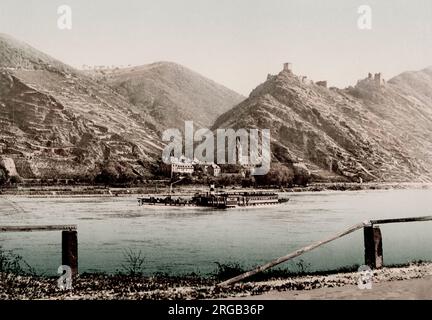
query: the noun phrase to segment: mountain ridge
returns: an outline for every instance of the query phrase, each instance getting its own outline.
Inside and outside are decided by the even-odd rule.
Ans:
[[[215,123],[213,129],[222,127],[271,129],[273,159],[277,162],[286,163],[289,168],[294,163],[304,163],[315,175],[317,179],[341,179],[347,181],[398,181],[431,181],[432,175],[431,149],[432,127],[432,100],[428,93],[432,87],[432,82],[426,81],[428,91],[412,91],[410,96],[402,84],[408,82],[396,77],[385,84],[378,73],[375,80],[371,75],[354,86],[346,89],[328,88],[321,83],[317,84],[301,76],[294,75],[290,70],[284,70],[277,75],[269,76],[267,80],[252,91],[248,99],[223,115]]]
[[[324,181],[405,181],[432,182],[432,68],[405,72],[385,82],[379,73],[360,80],[356,85],[344,89],[328,88],[325,82],[313,82],[305,77],[296,75],[287,67],[277,75],[271,75],[246,98],[176,63],[162,61],[147,65],[116,70],[79,71],[31,47],[8,36],[0,35],[0,153],[3,158],[13,159],[19,174],[25,178],[65,178],[94,179],[103,173],[118,180],[150,177],[162,150],[161,131],[172,127],[182,129],[186,120],[194,120],[197,126],[212,126],[213,130],[220,128],[246,128],[271,129],[273,161],[291,169],[300,164],[311,172],[314,179]]]
[[[168,128],[184,129],[184,121],[194,120],[198,127],[210,127],[218,116],[245,99],[243,96],[217,83],[182,65],[173,62],[160,61],[151,64],[116,70],[106,75],[105,81],[121,94],[129,98],[130,102],[149,110],[150,114],[156,118]]]
[[[77,72],[77,70],[70,66],[38,50],[24,42],[18,40],[13,37],[6,34],[0,33],[0,68],[18,69],[37,70],[42,70],[40,69],[48,70],[73,73]]]
[[[161,133],[167,124],[157,119],[157,103],[153,109],[130,101],[130,97],[122,95],[103,78],[103,71],[98,74],[77,70],[24,43],[6,35],[0,35],[0,149],[1,163],[14,163],[8,171],[15,172],[14,165],[20,177],[28,179],[75,179],[89,181],[97,180],[106,182],[125,181],[153,177],[153,171],[164,145],[161,140]],[[171,73],[187,74],[194,78],[203,79],[198,74],[177,64],[164,62],[154,64],[143,69],[155,69],[169,80]],[[234,104],[244,98],[206,78],[205,84],[216,92],[221,91],[220,101],[230,100]],[[186,90],[199,92],[202,87],[194,87],[193,83],[178,82],[168,84],[178,86],[177,93]],[[157,101],[163,100],[165,92],[154,86],[144,94]],[[158,110],[169,115],[183,126],[182,119],[172,112],[178,106],[174,103],[171,110]],[[187,120],[199,120],[196,110],[189,113]],[[142,71],[143,67],[135,67],[125,71],[137,70]],[[224,99],[224,92],[228,93],[228,99]]]

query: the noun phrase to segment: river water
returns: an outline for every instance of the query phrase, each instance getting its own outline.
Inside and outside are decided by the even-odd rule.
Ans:
[[[141,253],[145,260],[144,268],[146,275],[161,272],[177,275],[195,272],[205,275],[214,271],[217,263],[238,263],[245,267],[251,267],[271,260],[318,240],[323,239],[363,220],[432,215],[432,189],[420,190],[352,191],[344,192],[289,193],[280,195],[291,199],[288,203],[273,207],[221,210],[214,210],[191,208],[165,208],[161,209],[138,207],[135,197],[103,198],[56,198],[0,197],[0,225],[78,224],[80,272],[102,271],[112,273],[122,269],[125,260],[124,253],[126,249]],[[387,225],[382,225],[385,264],[405,263],[414,260],[432,260],[432,222],[421,222]],[[35,232],[31,233],[0,233],[0,246],[21,255],[37,272],[53,276],[61,263],[61,232]],[[358,231],[281,266],[297,271],[301,263],[308,271],[334,269],[363,263],[363,231]]]

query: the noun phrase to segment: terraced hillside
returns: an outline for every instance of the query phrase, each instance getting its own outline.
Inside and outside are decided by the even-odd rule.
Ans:
[[[290,167],[294,164],[304,164],[314,175],[316,179],[331,180],[362,181],[432,181],[432,73],[430,69],[402,74],[386,83],[381,79],[379,73],[374,77],[370,75],[355,86],[345,89],[328,88],[322,83],[317,84],[286,69],[274,76],[269,76],[266,82],[257,87],[245,101],[223,115],[216,122],[214,128],[267,128],[271,130],[273,160]]]
[[[123,170],[137,176],[149,176],[149,169],[147,165],[160,155],[161,145],[157,125],[151,116],[140,110],[103,83],[99,83],[68,66],[61,64],[41,53],[7,37],[1,36],[0,41],[0,49],[8,48],[0,54],[0,146],[2,157],[13,158],[19,174],[25,178],[70,178],[75,177],[84,178],[97,174],[106,162],[114,162],[119,171]]]

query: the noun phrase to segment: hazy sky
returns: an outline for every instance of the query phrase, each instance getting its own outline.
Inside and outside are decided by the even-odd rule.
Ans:
[[[267,74],[280,72],[283,62],[293,62],[295,73],[306,75],[315,80],[329,80],[330,84],[342,87],[352,84],[369,72],[382,72],[387,80],[403,71],[419,69],[432,65],[432,0],[426,0],[248,0],[90,0],[0,0],[0,32],[10,34],[75,67],[86,65],[140,65],[162,60],[178,62],[245,95],[265,79]],[[69,31],[57,29],[57,7],[63,4],[72,6],[73,29]],[[372,8],[372,30],[358,30],[358,6],[367,4]]]

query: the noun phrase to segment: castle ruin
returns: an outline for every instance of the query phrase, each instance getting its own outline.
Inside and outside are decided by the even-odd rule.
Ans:
[[[284,71],[292,73],[292,63],[286,62],[288,63],[284,63],[283,67],[283,71]]]
[[[304,84],[309,85],[313,84],[314,82],[306,76],[300,75],[295,75],[292,70],[292,68],[293,64],[288,62],[283,64],[283,68],[282,73],[288,74],[291,76],[289,77],[295,78],[299,81]],[[271,79],[271,75],[268,75],[267,81]]]
[[[327,88],[328,84],[327,81],[318,81],[317,80],[316,85],[321,86]]]
[[[358,84],[364,83],[365,82],[369,84],[373,84],[377,86],[381,86],[385,85],[386,81],[382,78],[382,74],[381,73],[377,73],[373,74],[372,73],[368,73],[368,77],[366,79],[362,80],[359,81]]]

